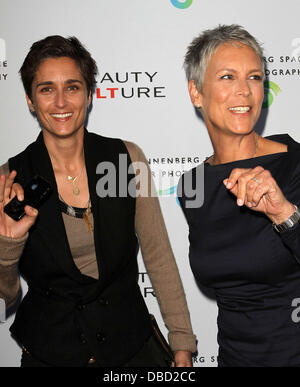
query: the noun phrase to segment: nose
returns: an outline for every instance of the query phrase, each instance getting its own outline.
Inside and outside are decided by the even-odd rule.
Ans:
[[[64,91],[65,90],[57,90],[55,97],[55,103],[57,107],[62,108],[66,106],[67,102],[66,97]]]
[[[251,93],[251,89],[249,85],[247,80],[239,80],[238,84],[237,85],[237,93],[238,95],[249,96]]]

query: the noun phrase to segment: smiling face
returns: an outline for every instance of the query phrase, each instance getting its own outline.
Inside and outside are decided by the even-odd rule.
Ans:
[[[73,59],[67,57],[51,58],[43,60],[37,70],[32,85],[32,98],[25,96],[30,110],[35,112],[45,135],[50,135],[58,137],[68,137],[80,130],[84,131],[84,125],[87,109],[91,101],[91,97],[87,92],[86,83],[80,72],[79,67]]]
[[[208,64],[201,92],[198,91],[193,81],[189,81],[189,88],[191,99],[195,106],[201,106],[201,111],[207,127],[211,135],[217,134],[217,131],[229,134],[247,134],[251,132],[259,117],[264,94],[263,87],[263,74],[259,57],[253,49],[243,44],[237,42],[233,45],[228,43],[221,45],[212,56]]]

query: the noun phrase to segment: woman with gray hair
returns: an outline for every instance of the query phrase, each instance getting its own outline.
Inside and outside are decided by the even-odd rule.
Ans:
[[[264,94],[264,62],[262,50],[255,38],[238,25],[223,25],[203,33],[193,40],[187,51],[185,62],[189,93],[193,105],[200,110],[212,142],[214,153],[199,166],[186,173],[180,182],[182,194],[179,199],[189,225],[190,263],[196,279],[201,284],[214,289],[219,312],[218,321],[219,366],[296,366],[300,364],[300,326],[295,318],[295,298],[299,297],[300,281],[300,213],[297,207],[300,203],[300,145],[287,135],[277,135],[264,138],[255,133],[254,127],[260,115]],[[196,171],[204,167],[204,201],[202,206],[190,206],[192,198],[187,195],[189,183],[193,184],[194,193],[203,188]]]

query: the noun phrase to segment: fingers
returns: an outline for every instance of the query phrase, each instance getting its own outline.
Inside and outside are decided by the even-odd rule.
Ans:
[[[34,218],[36,218],[38,214],[38,210],[28,205],[26,205],[24,209],[25,209],[25,212],[27,216]]]
[[[28,205],[26,205],[24,209],[26,214],[21,220],[20,222],[23,222],[28,228],[29,229],[35,222],[38,215],[38,210]]]
[[[14,179],[16,175],[16,171],[12,171],[9,176],[3,175],[5,174],[0,175],[0,203],[6,202],[4,204],[9,200],[9,196],[12,184]]]
[[[260,165],[252,169],[247,169],[237,168],[232,171],[228,179],[225,179],[224,182],[226,188],[230,190],[237,198],[237,205],[241,206],[245,204],[250,207],[258,204],[261,198],[268,190],[269,179],[272,177],[269,171],[264,170]]]
[[[21,220],[17,221],[15,221],[8,216],[6,214],[6,221],[2,228],[6,232],[4,232],[0,234],[7,237],[16,238],[20,238],[26,235],[26,234],[35,222],[37,218],[38,214],[37,210],[27,205],[25,207],[25,216],[23,216]]]
[[[0,203],[5,204],[10,200],[10,195],[14,179],[15,179],[17,173],[16,171],[12,171],[9,175],[10,176],[0,175]],[[21,186],[17,187],[20,192],[20,188]]]
[[[247,183],[246,200],[246,205],[251,208],[257,206],[260,201],[265,194],[270,193],[274,186],[274,181],[272,177],[270,172],[266,170],[263,171],[263,172],[257,175],[253,178]]]
[[[256,167],[252,169],[247,168],[237,168],[233,169],[229,177],[228,176],[226,187],[229,189],[233,188],[238,182],[240,178],[245,178],[249,172],[252,177],[249,178],[255,177],[254,176],[257,174],[263,171],[264,169],[263,167],[259,166]]]
[[[0,203],[3,203],[4,199],[4,195],[5,185],[6,178],[5,175],[0,175]]]
[[[18,173],[14,170],[10,172],[10,173],[6,178],[4,193],[4,200],[9,200],[10,198],[11,191],[14,180],[17,174]]]
[[[17,197],[19,201],[23,201],[24,199],[24,191],[22,187],[19,183],[14,183],[12,186],[11,192],[10,195],[10,199],[11,199],[16,196],[18,196]]]

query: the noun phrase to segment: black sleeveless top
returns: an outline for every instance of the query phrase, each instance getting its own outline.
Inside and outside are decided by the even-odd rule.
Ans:
[[[9,160],[9,168],[18,172],[16,179],[22,186],[34,175],[39,175],[45,178],[53,188],[53,193],[39,209],[39,217],[31,229],[23,252],[19,262],[19,271],[28,283],[28,291],[19,306],[13,323],[10,330],[15,339],[29,351],[33,357],[45,363],[55,366],[85,366],[92,355],[100,366],[113,367],[122,365],[134,356],[142,347],[151,334],[152,328],[149,313],[137,282],[138,274],[138,265],[137,261],[138,243],[134,225],[135,217],[135,198],[127,191],[120,193],[122,181],[120,163],[120,157],[126,155],[124,166],[126,182],[134,178],[130,168],[131,158],[123,141],[98,135],[84,130],[84,152],[94,224],[93,233],[97,263],[102,272],[98,279],[82,274],[74,262],[64,225],[55,177],[50,158],[41,133],[35,142],[29,145],[23,152]],[[107,187],[107,172],[111,167],[116,172],[116,182],[115,191],[111,194]]]
[[[287,135],[276,135],[268,138],[288,145],[288,152],[280,153],[213,166],[204,162],[204,202],[200,208],[186,208],[186,199],[184,195],[179,199],[189,225],[189,238],[190,244],[189,257],[192,270],[197,281],[201,284],[214,289],[218,308],[218,337],[219,351],[218,362],[219,366],[292,366],[300,364],[300,318],[297,318],[297,297],[300,305],[300,225],[295,226],[292,230],[279,234],[273,229],[271,221],[264,215],[247,208],[237,206],[236,197],[227,190],[223,183],[223,179],[228,178],[233,168],[252,168],[259,165],[270,171],[288,200],[300,207],[300,145]],[[187,173],[195,175],[195,168]],[[185,174],[181,183],[187,178]]]

